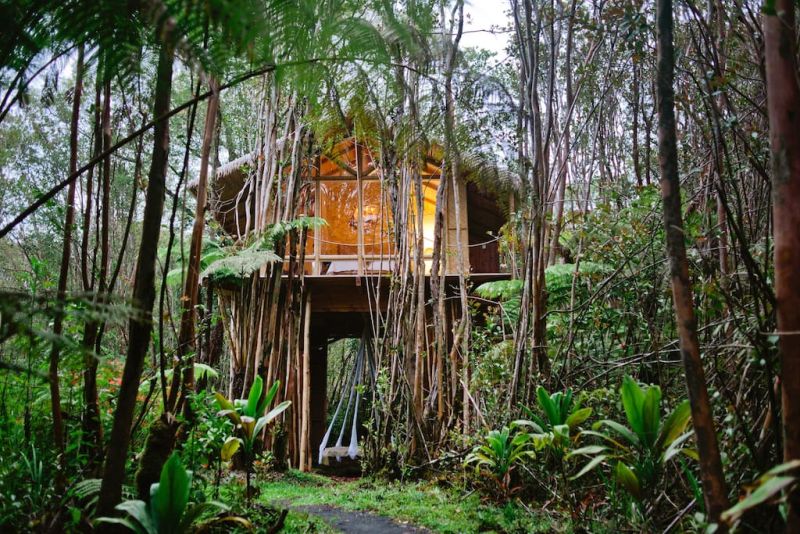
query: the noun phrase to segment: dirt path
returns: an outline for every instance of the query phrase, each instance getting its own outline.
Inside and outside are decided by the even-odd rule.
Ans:
[[[386,517],[366,512],[346,510],[328,505],[304,505],[300,506],[289,506],[293,510],[305,513],[320,519],[337,529],[346,534],[395,534],[430,533],[427,529],[407,524],[403,524]]]

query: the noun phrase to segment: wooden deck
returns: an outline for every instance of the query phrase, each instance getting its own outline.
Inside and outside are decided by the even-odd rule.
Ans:
[[[305,282],[311,293],[311,313],[367,313],[376,309],[376,304],[381,311],[386,309],[389,290],[390,276],[386,275],[367,275],[363,276],[351,275],[305,275]],[[510,279],[510,273],[475,273],[469,275],[468,281],[471,286],[475,287],[485,282]],[[456,294],[458,287],[458,275],[446,275],[445,280],[445,290],[447,294]],[[429,290],[430,276],[425,279]]]

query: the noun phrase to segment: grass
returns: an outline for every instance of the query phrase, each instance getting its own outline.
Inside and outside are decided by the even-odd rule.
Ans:
[[[502,506],[483,503],[477,493],[462,493],[450,488],[443,488],[431,482],[394,483],[364,479],[349,481],[334,480],[316,475],[292,471],[269,480],[259,483],[260,493],[258,500],[264,504],[278,506],[329,505],[348,510],[368,511],[428,528],[436,532],[449,533],[494,532],[550,532],[562,530],[552,516],[530,513],[518,504],[512,503]],[[331,530],[306,514],[292,511],[287,518],[286,532],[330,532]]]

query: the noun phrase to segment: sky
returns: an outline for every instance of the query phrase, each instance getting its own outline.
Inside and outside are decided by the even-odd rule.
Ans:
[[[465,17],[464,34],[461,41],[461,46],[468,47],[480,47],[496,52],[498,62],[506,57],[505,48],[510,34],[506,32],[493,34],[488,32],[494,29],[501,29],[509,25],[510,19],[508,15],[509,3],[505,0],[467,0],[465,6]]]

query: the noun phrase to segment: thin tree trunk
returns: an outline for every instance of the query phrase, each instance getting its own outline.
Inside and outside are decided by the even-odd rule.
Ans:
[[[60,494],[64,490],[66,470],[66,462],[64,428],[61,404],[58,369],[60,356],[60,345],[58,339],[63,331],[64,307],[67,288],[72,244],[72,237],[75,214],[75,200],[76,182],[72,181],[69,186],[67,193],[63,243],[57,293],[59,304],[54,320],[53,332],[55,337],[51,351],[49,366],[49,376],[53,423],[53,435],[54,443],[58,456],[58,470],[55,479],[56,494]],[[77,168],[79,123],[81,99],[83,87],[83,78],[84,48],[81,44],[78,53],[70,130],[70,153],[69,170],[71,175]]]
[[[200,170],[196,195],[196,204],[195,217],[191,239],[187,273],[184,290],[181,300],[182,305],[177,354],[178,362],[174,373],[168,409],[173,409],[180,384],[181,368],[183,376],[183,389],[186,394],[194,388],[193,362],[187,357],[195,346],[195,335],[196,309],[198,302],[200,270],[200,258],[202,253],[203,237],[207,199],[208,167],[214,134],[219,102],[218,83],[212,79],[209,83],[213,94],[209,100],[207,108],[201,152]]]
[[[84,351],[83,388],[84,409],[83,414],[82,431],[87,450],[87,465],[93,473],[98,466],[102,455],[102,440],[103,432],[99,409],[97,378],[98,362],[95,349],[99,328],[98,321],[90,320],[85,323],[82,339],[82,347]],[[93,204],[93,166],[87,180],[87,200],[82,247],[81,265],[85,291],[95,290],[95,259],[89,267],[88,259],[89,239],[91,227]],[[94,132],[94,156],[96,157],[103,152],[106,141],[105,130],[110,127],[110,113],[106,114],[110,99],[106,91],[107,84],[101,83],[100,73],[98,75],[95,103]],[[98,185],[98,194],[104,188],[106,164],[106,157],[97,173],[100,178]],[[101,235],[95,235],[95,253],[98,240],[102,240]],[[94,295],[94,302],[98,301],[98,294]],[[99,215],[95,213],[95,218],[97,223]],[[101,108],[101,93],[104,94]]]
[[[143,365],[152,329],[152,312],[155,295],[156,260],[166,188],[165,184],[169,149],[169,120],[163,120],[155,126],[153,152],[148,179],[141,238],[132,297],[138,314],[129,321],[129,343],[104,471],[98,505],[98,515],[113,515],[115,505],[120,501],[125,472],[125,465],[131,434],[131,428]],[[160,49],[157,71],[153,117],[161,117],[168,112],[172,90],[172,73],[174,57],[174,50],[167,39]]]
[[[700,469],[706,506],[711,521],[718,522],[720,515],[728,506],[727,492],[700,352],[697,331],[697,321],[693,310],[692,291],[685,246],[681,207],[676,128],[675,124],[673,80],[674,74],[673,21],[671,0],[657,0],[658,55],[657,76],[658,138],[659,158],[667,251],[682,360],[685,369],[689,399],[700,460]]]
[[[772,181],[775,287],[781,370],[781,390],[784,461],[800,459],[800,87],[798,83],[798,65],[796,59],[795,11],[794,2],[790,0],[775,0],[772,13],[765,11],[763,18],[769,123],[773,173]],[[790,496],[787,532],[800,532],[800,491],[795,490]]]

